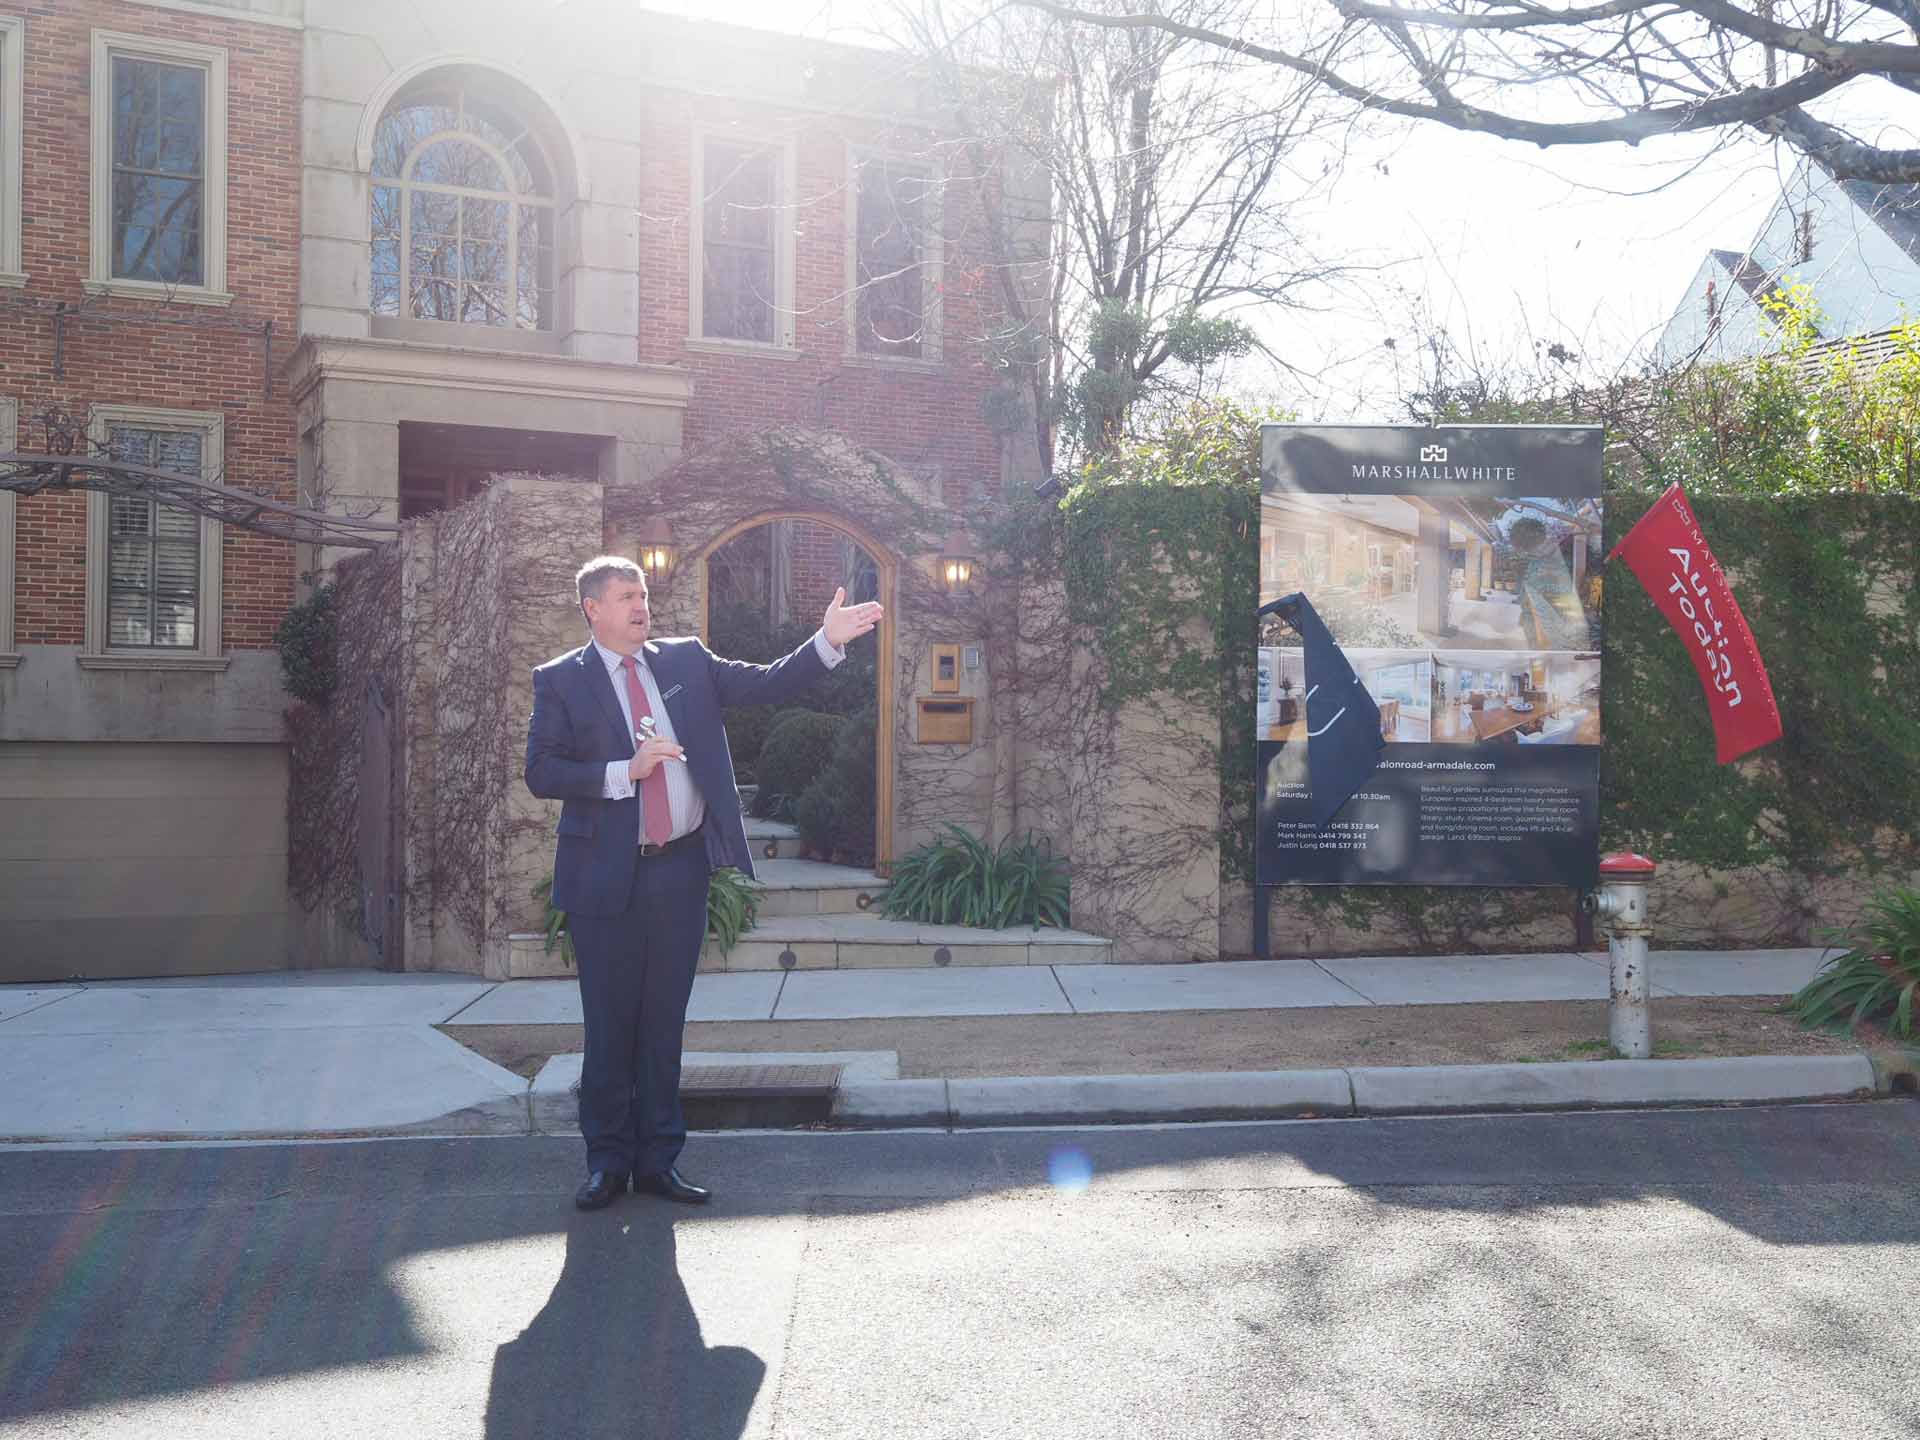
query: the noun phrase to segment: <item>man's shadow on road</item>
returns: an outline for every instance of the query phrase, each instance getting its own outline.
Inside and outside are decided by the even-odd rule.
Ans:
[[[547,1440],[551,1437],[734,1440],[742,1434],[767,1368],[758,1355],[740,1347],[707,1348],[678,1270],[673,1217],[654,1211],[577,1216],[569,1226],[563,1271],[544,1307],[520,1336],[497,1351],[487,1407],[485,1435],[491,1440]]]

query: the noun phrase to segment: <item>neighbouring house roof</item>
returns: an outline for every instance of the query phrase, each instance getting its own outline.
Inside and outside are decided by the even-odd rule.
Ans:
[[[1861,180],[1839,181],[1840,187],[1854,205],[1867,216],[1912,259],[1920,263],[1920,185],[1912,184],[1875,185]]]
[[[1756,303],[1778,286],[1779,276],[1756,262],[1752,256],[1722,249],[1714,249],[1708,253]]]
[[[1781,196],[1744,249],[1710,249],[1655,345],[1655,355],[1671,361],[1704,355],[1731,360],[1769,352],[1774,346],[1774,327],[1760,309],[1766,297],[1792,284],[1808,284],[1822,316],[1821,338],[1879,336],[1920,306],[1920,184],[1881,185],[1838,178],[1809,160],[1783,185]]]

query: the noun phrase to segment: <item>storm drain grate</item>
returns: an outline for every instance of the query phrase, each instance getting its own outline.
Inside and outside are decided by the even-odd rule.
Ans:
[[[681,1091],[684,1096],[704,1098],[800,1098],[831,1096],[838,1086],[842,1067],[836,1064],[751,1065],[687,1066],[682,1070]]]

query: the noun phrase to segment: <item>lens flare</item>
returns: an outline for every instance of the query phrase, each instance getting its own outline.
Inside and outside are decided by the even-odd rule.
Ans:
[[[1058,1189],[1074,1192],[1083,1191],[1089,1186],[1093,1176],[1093,1164],[1086,1152],[1077,1148],[1063,1147],[1054,1150],[1049,1157],[1048,1168],[1050,1183]]]

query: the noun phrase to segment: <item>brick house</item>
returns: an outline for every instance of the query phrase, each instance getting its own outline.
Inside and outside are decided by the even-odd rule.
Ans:
[[[301,32],[277,19],[106,0],[0,3],[0,451],[40,449],[64,419],[119,458],[238,483],[291,501],[296,485],[294,406],[273,366],[285,360],[297,323]],[[291,546],[132,498],[75,492],[0,497],[0,980],[74,974],[95,976],[278,963],[284,950],[285,764],[274,628],[296,591]]]
[[[880,450],[957,508],[1034,469],[1031,451],[987,426],[989,294],[971,203],[925,96],[887,55],[616,8],[584,16],[489,1],[462,7],[457,25],[423,25],[412,8],[319,0],[15,0],[0,0],[0,118],[1,146],[0,307],[0,425],[20,424],[19,449],[37,448],[31,417],[64,410],[127,458],[224,477],[315,509],[402,520],[463,503],[499,471],[530,470],[633,485],[730,436],[801,424]],[[337,556],[89,493],[0,499],[0,686],[0,979],[268,968],[288,963],[284,733],[273,629],[307,575]],[[795,607],[847,572],[845,538],[804,519],[783,521],[776,548]],[[151,116],[155,140],[120,133]]]

